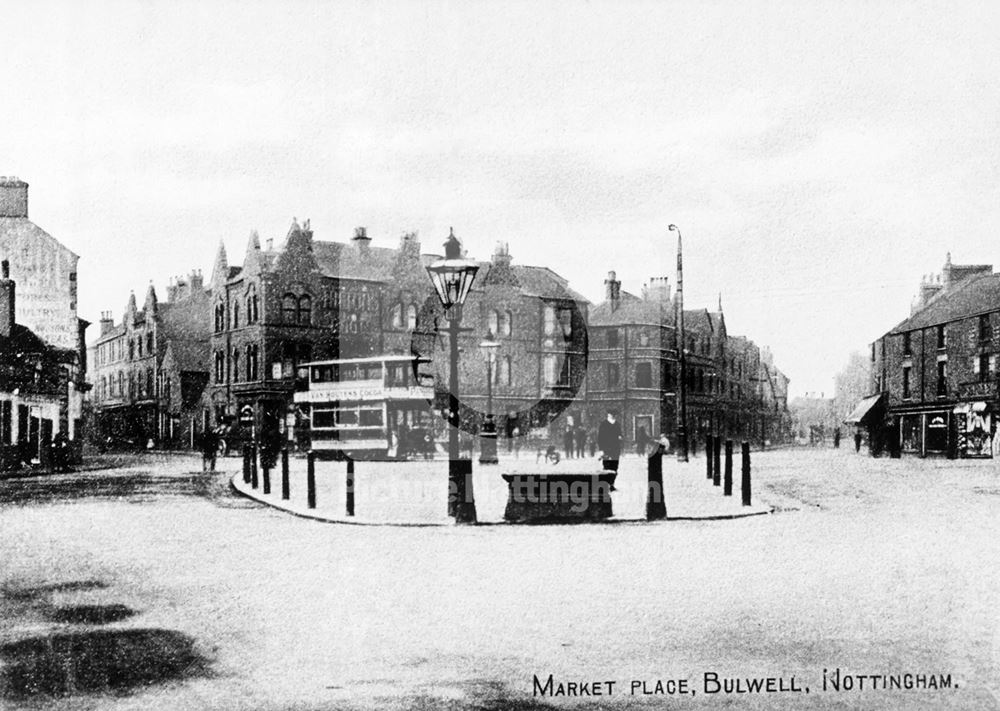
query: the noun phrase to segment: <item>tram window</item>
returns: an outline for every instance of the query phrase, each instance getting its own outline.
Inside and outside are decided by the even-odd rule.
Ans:
[[[360,411],[360,426],[382,426],[383,422],[382,413],[382,409],[364,409]]]
[[[345,365],[341,367],[341,375],[340,380],[345,381],[358,380],[358,368],[353,365]]]
[[[358,414],[356,410],[338,410],[336,413],[336,421],[337,425],[356,425],[358,422]]]
[[[312,427],[317,428],[331,428],[336,426],[335,417],[337,411],[331,410],[314,410],[312,414]]]
[[[364,379],[369,380],[382,380],[382,368],[381,364],[370,364],[364,367]]]
[[[322,378],[321,369],[318,367],[313,367],[311,370],[311,381],[315,383],[324,382]]]

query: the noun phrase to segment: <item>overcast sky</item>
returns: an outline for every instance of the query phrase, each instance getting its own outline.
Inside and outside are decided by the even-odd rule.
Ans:
[[[362,224],[379,245],[395,245],[402,230],[418,230],[426,247],[438,250],[452,225],[472,255],[487,258],[497,240],[509,241],[515,262],[549,265],[597,303],[609,268],[635,293],[647,277],[673,274],[674,222],[684,232],[687,305],[714,306],[721,290],[729,330],[770,345],[794,392],[832,391],[832,375],[857,351],[906,316],[922,274],[939,270],[949,249],[955,262],[1000,263],[1000,5],[994,2],[733,2],[584,3],[424,2],[365,3],[247,2],[16,3],[4,6],[0,35],[0,171],[30,182],[30,217],[80,255],[80,315],[94,321],[105,308],[121,314],[131,288],[141,295],[152,278],[162,297],[167,278],[199,267],[208,274],[220,238],[238,263],[251,230],[280,241],[293,218],[311,218],[316,239],[347,239]]]

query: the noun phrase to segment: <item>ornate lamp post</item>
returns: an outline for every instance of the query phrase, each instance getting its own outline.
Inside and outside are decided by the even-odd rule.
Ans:
[[[445,244],[445,259],[434,262],[425,268],[445,309],[450,341],[450,367],[448,400],[449,446],[449,515],[453,516],[457,523],[476,523],[476,512],[471,480],[472,466],[471,460],[460,460],[459,444],[458,343],[463,304],[469,293],[479,267],[474,261],[463,258],[461,244],[455,236],[452,229]]]
[[[497,353],[501,345],[495,338],[491,330],[488,330],[485,339],[479,344],[480,350],[486,362],[487,368],[487,404],[486,415],[481,434],[481,445],[480,464],[498,464],[497,449],[497,433],[493,413],[492,385],[494,369]]]
[[[677,295],[676,304],[677,344],[679,379],[678,399],[676,407],[678,447],[677,453],[678,461],[688,462],[688,447],[686,409],[686,372],[683,287],[682,241],[680,229],[675,225],[670,223],[668,230],[677,232],[678,236],[677,251]]]

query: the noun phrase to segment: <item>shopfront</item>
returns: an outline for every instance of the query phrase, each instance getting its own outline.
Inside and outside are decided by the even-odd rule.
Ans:
[[[969,403],[962,403],[954,408],[953,414],[956,419],[957,439],[958,455],[965,458],[991,458],[993,454],[993,443],[996,425],[989,404],[983,400]]]

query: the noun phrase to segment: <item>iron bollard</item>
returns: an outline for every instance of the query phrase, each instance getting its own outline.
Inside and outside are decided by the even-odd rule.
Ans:
[[[749,442],[742,442],[742,480],[741,484],[742,494],[742,502],[743,506],[751,506],[751,470],[750,447]]]
[[[316,508],[316,493],[315,470],[315,454],[311,449],[307,455],[307,504],[308,508],[312,509]]]
[[[654,453],[648,458],[647,469],[648,478],[647,491],[646,516],[647,520],[661,520],[666,518],[665,497],[663,487],[662,465],[665,449],[662,443],[654,446]]]
[[[355,510],[355,497],[354,493],[355,471],[355,462],[352,458],[348,457],[346,461],[346,514],[349,516],[354,516]]]
[[[271,483],[269,463],[262,461],[263,489],[263,493],[268,496],[271,492]]]
[[[707,479],[713,479],[713,462],[712,453],[713,449],[712,440],[713,439],[711,435],[706,435],[705,440],[706,462],[706,471]]]
[[[712,456],[714,461],[713,466],[713,486],[720,486],[721,472],[721,453],[722,439],[718,435],[713,438],[713,449]]]
[[[244,447],[242,455],[243,455],[243,479],[244,483],[251,483],[250,453],[248,448]]]
[[[289,465],[289,456],[287,447],[281,449],[282,481],[282,500],[290,500],[290,488]]]
[[[259,485],[258,479],[257,458],[256,446],[252,444],[250,446],[249,444],[250,450],[251,482],[252,488],[257,489]]]
[[[725,463],[723,489],[724,496],[732,496],[733,455],[733,443],[730,439],[725,441]]]

